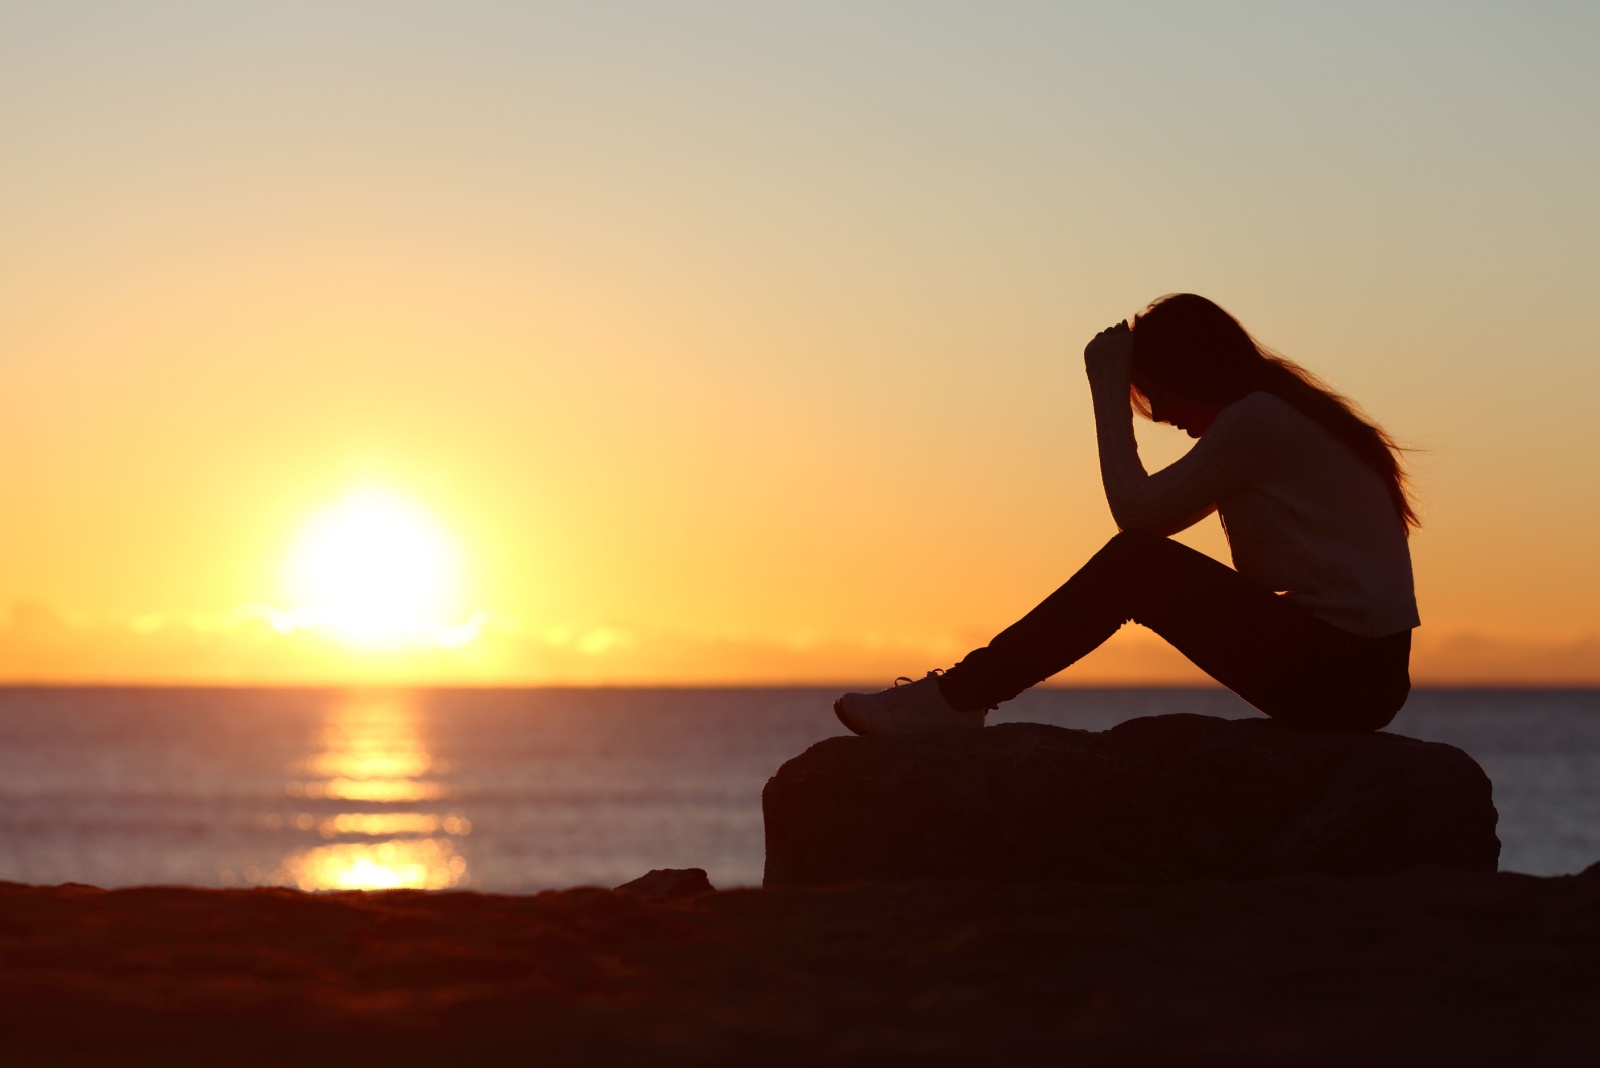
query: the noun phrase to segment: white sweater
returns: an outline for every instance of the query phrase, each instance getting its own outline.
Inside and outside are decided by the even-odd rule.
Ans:
[[[1168,467],[1149,475],[1139,459],[1129,403],[1127,362],[1091,365],[1090,377],[1103,482],[1111,512],[1120,529],[1170,535],[1219,511],[1236,570],[1268,590],[1278,591],[1325,620],[1349,632],[1372,638],[1419,626],[1406,531],[1381,478],[1321,426],[1273,394],[1257,391],[1224,408],[1190,451]]]

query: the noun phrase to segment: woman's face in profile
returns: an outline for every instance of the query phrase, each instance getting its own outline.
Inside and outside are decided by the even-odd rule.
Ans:
[[[1140,389],[1149,401],[1153,421],[1172,425],[1184,431],[1192,438],[1198,439],[1217,417],[1218,409],[1213,405],[1193,400],[1175,392],[1158,386]]]

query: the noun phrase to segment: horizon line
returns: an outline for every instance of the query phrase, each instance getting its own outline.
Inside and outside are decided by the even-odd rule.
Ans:
[[[646,681],[585,682],[577,681],[526,682],[354,682],[282,681],[267,682],[217,681],[0,680],[0,690],[185,690],[412,691],[575,690],[700,691],[821,690],[832,692],[879,685],[857,679],[840,681],[712,681],[708,682]],[[1568,692],[1600,691],[1600,682],[1483,680],[1479,681],[1433,681],[1412,684],[1411,692],[1459,691],[1535,691]],[[1097,682],[1040,684],[1032,690],[1067,691],[1227,691],[1227,687],[1210,681],[1177,682],[1151,681],[1147,682]]]

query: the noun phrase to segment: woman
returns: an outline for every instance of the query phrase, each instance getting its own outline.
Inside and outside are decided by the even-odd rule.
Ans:
[[[1202,296],[1180,294],[1161,298],[1133,319],[1100,332],[1085,349],[1104,489],[1120,533],[1038,607],[952,668],[872,694],[845,694],[833,706],[842,723],[858,734],[901,734],[983,725],[985,713],[1083,657],[1130,620],[1152,629],[1213,677],[1270,717],[1298,729],[1351,732],[1379,730],[1389,723],[1408,697],[1411,630],[1419,624],[1406,537],[1417,524],[1395,445],[1386,433],[1301,368],[1259,346],[1233,316]],[[1138,457],[1131,412],[1182,428],[1199,441],[1183,458],[1149,475]],[[1168,538],[1218,510],[1237,571]]]

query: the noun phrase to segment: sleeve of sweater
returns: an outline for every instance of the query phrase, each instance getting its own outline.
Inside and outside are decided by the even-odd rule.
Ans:
[[[1270,452],[1270,425],[1257,394],[1225,408],[1190,451],[1174,463],[1153,474],[1147,473],[1138,455],[1129,400],[1129,368],[1126,360],[1091,368],[1090,377],[1102,479],[1110,509],[1119,529],[1171,535],[1201,520],[1213,511],[1221,498],[1253,481]]]

